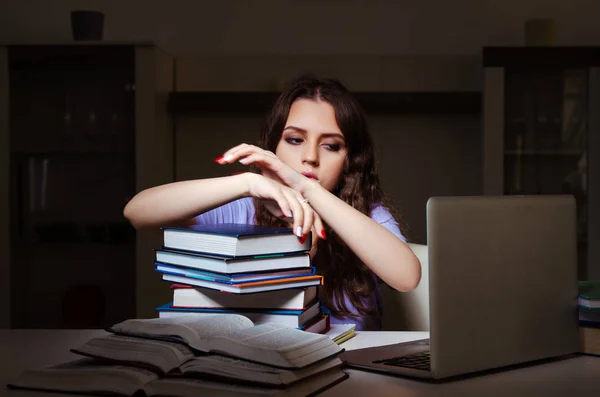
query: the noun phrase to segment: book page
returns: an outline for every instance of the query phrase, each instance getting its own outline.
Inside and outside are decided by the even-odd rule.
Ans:
[[[226,334],[235,333],[243,329],[253,327],[252,321],[244,316],[235,314],[227,315],[222,314],[211,316],[201,315],[197,316],[192,313],[187,313],[183,315],[166,318],[142,319],[135,319],[127,320],[112,327],[111,331],[135,336],[180,339],[191,346],[200,350],[204,350],[204,345],[203,340],[214,336]]]
[[[219,338],[240,344],[266,350],[280,351],[281,352],[298,349],[312,344],[325,338],[330,340],[323,335],[305,332],[279,324],[273,323],[259,325],[251,328],[241,330],[225,335],[220,336]]]
[[[278,374],[288,370],[273,367],[257,363],[231,357],[216,355],[207,355],[193,358],[180,366],[182,373],[198,371],[197,372],[236,374],[242,376],[241,372],[249,371],[256,372],[261,372]]]
[[[165,373],[177,367],[184,362],[194,357],[193,351],[187,346],[183,344],[158,340],[146,339],[142,339],[138,337],[118,335],[111,334],[111,335],[93,338],[88,341],[80,347],[76,349],[71,349],[74,353],[126,363],[140,363],[150,365],[154,369],[158,368],[161,372]]]

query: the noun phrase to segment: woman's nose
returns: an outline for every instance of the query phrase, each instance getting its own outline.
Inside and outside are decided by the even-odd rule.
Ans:
[[[318,164],[319,159],[318,156],[318,147],[311,145],[306,145],[303,152],[303,160],[302,158],[303,163],[308,163],[314,165]]]

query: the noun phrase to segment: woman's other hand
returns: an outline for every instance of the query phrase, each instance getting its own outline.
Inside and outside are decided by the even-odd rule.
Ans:
[[[219,164],[228,164],[237,161],[242,164],[247,165],[253,164],[259,168],[264,176],[281,183],[299,192],[304,192],[310,185],[316,183],[282,162],[273,152],[265,150],[253,145],[249,145],[244,143],[227,150],[222,156],[215,160]]]
[[[313,228],[319,238],[324,238],[325,234],[323,224],[321,218],[299,192],[272,179],[259,174],[251,173],[245,173],[245,179],[247,183],[246,190],[249,196],[264,200],[266,208],[275,216],[288,222],[293,224],[294,233],[303,241],[306,236]]]

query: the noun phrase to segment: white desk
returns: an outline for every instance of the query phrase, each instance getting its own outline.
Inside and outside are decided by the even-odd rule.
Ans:
[[[346,397],[357,396],[507,396],[516,397],[544,396],[571,397],[580,396],[589,397],[600,394],[600,357],[583,356],[574,358],[485,375],[438,384],[404,378],[399,378],[361,371],[347,369],[350,378],[323,393],[323,397],[340,396]],[[77,347],[93,336],[105,334],[103,330],[0,330],[0,396],[13,397],[56,397],[61,395],[12,390],[5,389],[6,383],[25,369],[55,364],[79,357],[68,352],[69,348]],[[360,332],[357,336],[342,345],[348,350],[371,346],[380,345],[425,338],[428,333],[418,332]]]

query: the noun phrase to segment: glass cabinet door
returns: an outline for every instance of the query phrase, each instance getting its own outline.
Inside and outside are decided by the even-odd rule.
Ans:
[[[587,190],[588,104],[589,68],[539,69],[534,70],[505,68],[505,89],[503,185],[505,194],[571,194],[575,197],[577,206],[577,229],[579,248],[579,267],[582,271],[586,268],[588,217],[587,213],[588,199]]]

